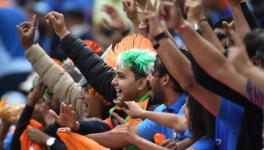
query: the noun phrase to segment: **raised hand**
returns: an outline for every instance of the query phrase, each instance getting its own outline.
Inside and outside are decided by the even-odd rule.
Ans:
[[[227,35],[228,33],[229,35],[230,30],[234,30],[235,29],[234,25],[234,21],[232,21],[229,23],[225,21],[223,21],[222,24]]]
[[[121,32],[126,30],[126,26],[121,16],[118,12],[113,6],[109,5],[105,5],[103,8],[103,11],[107,13],[110,17],[112,19],[108,21],[105,19],[103,19],[103,22],[109,27],[113,29],[115,29],[119,31],[121,31]]]
[[[21,24],[16,26],[17,32],[19,33],[20,37],[20,39],[25,49],[26,49],[30,48],[33,44],[34,40],[35,32],[37,24],[36,21],[36,15],[33,15],[32,21],[30,22],[27,21],[22,23]]]
[[[185,3],[184,8],[185,12],[187,15],[187,20],[191,23],[198,23],[200,19],[201,19],[205,18],[204,13],[202,2],[202,0],[186,0]]]
[[[33,143],[45,145],[47,140],[49,140],[47,139],[51,137],[50,136],[42,131],[36,128],[30,128],[28,131],[28,135],[30,139]]]
[[[75,131],[79,130],[80,123],[79,125],[79,123],[76,119],[76,114],[73,109],[72,106],[72,105],[67,106],[66,104],[62,103],[60,107],[60,115],[57,115],[53,110],[49,110],[49,112],[55,119],[55,120],[59,125],[64,127],[68,127]]]
[[[123,108],[122,109],[129,115],[133,117],[141,117],[141,116],[144,112],[145,110],[142,109],[139,105],[139,104],[134,101],[130,101],[132,102],[126,102],[127,106],[128,104],[129,109]]]
[[[45,88],[44,84],[41,82],[39,82],[36,87],[34,87],[33,91],[30,92],[28,96],[28,105],[32,107],[34,107],[34,106],[36,103],[42,96],[44,92]]]
[[[60,38],[61,39],[62,39],[68,35],[70,34],[70,33],[66,27],[64,17],[64,15],[60,13],[53,11],[51,12],[49,12],[45,17],[45,21],[47,25],[53,27],[53,28],[55,32]]]
[[[150,35],[154,37],[158,34],[162,32],[164,30],[161,24],[160,17],[159,19],[159,14],[155,8],[156,3],[155,2],[154,7],[150,2],[150,0],[148,0],[146,5],[146,9],[144,11],[144,22],[147,23],[148,27],[149,27],[149,31]]]
[[[177,30],[178,30],[185,20],[184,19],[182,15],[182,13],[180,9],[180,1],[175,0],[173,3],[173,6],[171,10],[170,9],[171,25],[172,26]]]
[[[125,12],[126,12],[127,17],[133,22],[133,21],[138,19],[138,15],[136,3],[136,0],[122,0],[123,7]]]

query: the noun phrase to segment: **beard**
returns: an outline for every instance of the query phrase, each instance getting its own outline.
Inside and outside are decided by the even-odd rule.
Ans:
[[[163,91],[159,88],[155,89],[156,88],[152,88],[152,103],[155,104],[163,104],[164,102],[164,100],[165,96]]]

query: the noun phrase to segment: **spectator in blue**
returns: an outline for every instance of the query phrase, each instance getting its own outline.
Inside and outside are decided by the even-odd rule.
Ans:
[[[19,83],[25,80],[29,73],[32,69],[31,66],[24,57],[23,50],[23,48],[20,42],[18,34],[16,31],[16,25],[26,20],[26,16],[24,12],[18,7],[14,5],[10,5],[6,6],[1,6],[0,9],[0,19],[3,23],[0,24],[0,57],[1,55],[0,64],[0,69],[1,67],[0,76],[0,85],[5,85],[0,87],[0,97],[6,92],[12,90],[16,90]]]

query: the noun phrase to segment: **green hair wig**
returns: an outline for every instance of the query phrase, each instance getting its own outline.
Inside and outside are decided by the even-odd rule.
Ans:
[[[137,77],[146,77],[151,70],[153,70],[153,68],[156,58],[156,54],[148,50],[145,50],[131,49],[120,54],[119,59],[118,57],[117,64],[118,66],[123,68],[128,66]]]

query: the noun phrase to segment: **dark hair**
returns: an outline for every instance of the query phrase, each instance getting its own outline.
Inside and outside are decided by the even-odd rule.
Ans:
[[[165,75],[166,74],[168,74],[173,82],[173,84],[172,88],[173,88],[175,92],[179,93],[183,93],[184,91],[179,84],[172,76],[168,71],[164,64],[163,63],[159,55],[155,56],[157,57],[154,65],[154,71],[155,75],[161,77]]]
[[[246,46],[246,50],[249,57],[251,58],[255,56],[263,65],[264,61],[264,55],[263,57],[264,49],[264,30],[262,29],[257,29],[252,31],[247,34],[246,35],[243,41],[244,42]]]
[[[215,126],[215,117],[209,112],[199,103],[197,102],[195,98],[189,95],[187,98],[188,98],[187,103],[187,108],[189,109],[190,121],[189,128],[192,133],[194,138],[197,139],[198,139],[204,136],[207,138],[214,138]]]

